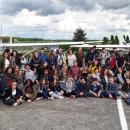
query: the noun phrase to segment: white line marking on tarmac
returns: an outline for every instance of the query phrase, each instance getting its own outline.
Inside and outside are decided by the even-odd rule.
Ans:
[[[120,121],[122,129],[123,130],[128,130],[128,127],[125,115],[122,103],[121,98],[117,98],[118,111],[119,113]]]

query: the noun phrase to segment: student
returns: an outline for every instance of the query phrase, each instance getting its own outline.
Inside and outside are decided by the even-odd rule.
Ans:
[[[116,62],[117,69],[120,68],[124,69],[126,62],[125,58],[124,58],[122,50],[120,50],[119,53],[119,55]]]
[[[93,74],[95,69],[97,68],[97,70],[98,68],[100,72],[101,67],[100,69],[99,63],[97,59],[95,59],[92,63],[91,65],[90,63],[88,70],[90,73],[91,74]]]
[[[78,48],[78,53],[77,51],[76,56],[77,62],[79,67],[83,67],[83,65],[85,61],[85,56],[83,52],[83,50],[80,46],[80,48]]]
[[[90,90],[90,96],[96,97],[100,97],[101,95],[101,91],[102,93],[101,88],[101,86],[100,86],[97,78],[93,78],[92,85],[91,83]]]
[[[118,94],[123,98],[130,98],[130,79],[125,79],[125,82],[123,86],[122,87],[121,91],[118,91]]]
[[[58,64],[57,63],[57,58],[56,54],[54,50],[50,50],[48,56],[47,60],[50,67],[51,66]]]
[[[99,70],[100,69],[96,68],[95,67],[94,72],[92,75],[92,79],[93,78],[99,79],[98,80],[99,83],[101,81],[100,76]]]
[[[23,72],[24,71],[20,70],[16,78],[19,90],[20,89],[23,93],[24,81],[24,77]]]
[[[41,48],[38,58],[40,63],[43,64],[47,61],[47,57],[45,53],[45,49],[43,48]]]
[[[61,88],[57,80],[55,80],[57,79],[53,80],[52,84],[50,86],[50,92],[52,92],[53,97],[59,99],[63,99],[64,98],[63,95],[64,93]]]
[[[34,67],[34,53],[31,52],[27,58],[27,64],[30,64],[32,71]],[[26,65],[26,64],[25,63],[25,65]]]
[[[33,83],[36,79],[35,76],[34,71],[31,70],[31,68],[30,64],[26,64],[25,68],[24,77],[24,81],[28,80],[29,78]]]
[[[32,102],[36,97],[36,93],[33,88],[33,84],[32,80],[29,79],[25,81],[24,86],[23,93],[26,101],[28,102]]]
[[[44,99],[49,99],[53,100],[54,99],[53,92],[50,91],[48,84],[46,80],[47,79],[42,79],[39,84],[38,92],[37,93],[37,97],[36,95],[37,99],[37,100]]]
[[[74,63],[70,70],[70,72],[73,78],[76,76],[76,77],[80,77],[81,75],[80,67],[78,67],[78,65],[77,61],[74,61]]]
[[[118,91],[118,94],[123,98],[130,98],[130,75],[129,71],[127,71],[124,73],[123,80],[124,81],[122,87],[120,91]]]
[[[19,54],[16,50],[13,50],[13,51],[11,55],[11,60],[12,66],[14,66],[18,65],[20,68],[21,64],[21,60]]]
[[[127,70],[130,70],[130,50],[126,56],[126,66]]]
[[[23,100],[23,93],[17,88],[17,84],[14,80],[12,83],[12,87],[8,89],[5,93],[3,97],[5,98],[3,100],[6,105],[16,106],[22,103],[23,102],[22,98]]]
[[[68,52],[67,60],[68,66],[69,68],[73,66],[74,61],[76,61],[76,57],[74,53],[73,55],[72,49],[69,49]]]
[[[87,66],[86,66],[82,68],[81,72],[81,76],[85,78],[85,80],[87,80],[88,74],[89,73],[88,70]]]
[[[120,85],[122,87],[124,83],[124,78],[123,74],[124,76],[122,68],[118,68],[117,81],[118,85]]]
[[[91,48],[90,49],[86,55],[85,58],[86,65],[88,65],[89,67],[90,63],[91,65],[94,59],[94,50],[95,49]]]
[[[10,66],[6,68],[4,75],[5,85],[7,88],[11,88],[12,83],[16,78],[16,74],[15,76],[14,71],[12,67]]]
[[[60,65],[62,63],[60,62],[65,63],[66,63],[66,57],[62,49],[60,48],[58,51],[57,60],[57,64]]]
[[[106,48],[102,48],[102,50],[99,56],[100,57],[99,60],[100,58],[101,67],[106,67],[106,63],[108,62],[106,62],[110,57],[110,53],[106,51]]]
[[[4,73],[7,67],[11,66],[11,62],[9,53],[5,51],[2,55],[0,61],[0,73]]]
[[[70,74],[67,78],[67,80],[61,84],[61,87],[64,92],[64,96],[75,98],[75,93],[76,95],[75,90],[75,85],[73,79],[71,75]]]
[[[88,97],[89,95],[89,87],[88,87],[86,82],[84,78],[82,77],[80,80],[80,81],[77,86],[75,91],[76,93],[76,97]]]
[[[118,91],[118,87],[116,83],[114,82],[114,78],[113,77],[109,77],[108,81],[108,85],[107,83],[104,93],[103,91],[103,96],[106,97],[113,99],[116,99],[117,97]]]
[[[111,71],[112,69],[114,73],[116,69],[116,57],[114,52],[112,50],[109,62],[109,66],[111,69]]]
[[[103,69],[100,77],[101,81],[102,86],[103,84],[103,86],[104,91],[108,82],[108,69]]]

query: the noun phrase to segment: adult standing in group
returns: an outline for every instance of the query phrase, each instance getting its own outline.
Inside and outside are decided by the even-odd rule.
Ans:
[[[76,61],[76,57],[74,53],[73,55],[72,49],[69,49],[68,52],[67,60],[68,66],[69,68],[73,66],[74,61]]]
[[[76,54],[77,62],[79,67],[83,67],[85,59],[85,56],[83,52],[82,48],[78,48],[78,52]]]
[[[40,52],[38,58],[39,56],[39,61],[42,65],[43,64],[47,61],[47,57],[45,53],[45,49],[43,48],[41,48]]]
[[[61,48],[58,50],[57,61],[58,65],[60,65],[62,63],[66,63],[66,58],[65,54],[64,54],[62,49]]]
[[[7,67],[11,66],[11,63],[9,53],[5,51],[2,55],[0,61],[0,73],[3,73],[6,69]]]
[[[124,68],[126,63],[125,56],[124,58],[123,53],[121,49],[119,52],[119,55],[116,61],[117,70],[119,68],[125,69]]]

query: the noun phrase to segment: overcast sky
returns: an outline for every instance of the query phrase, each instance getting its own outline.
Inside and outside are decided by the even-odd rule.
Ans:
[[[37,37],[57,39],[72,39],[74,30],[79,27],[83,28],[87,33],[88,38],[91,39],[100,39],[104,36],[108,36],[111,34],[130,34],[130,0],[0,0],[0,21],[2,24],[2,31],[3,35],[9,35],[25,37]]]

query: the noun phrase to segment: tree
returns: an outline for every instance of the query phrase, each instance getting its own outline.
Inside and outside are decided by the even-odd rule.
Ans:
[[[129,36],[127,35],[125,40],[127,44],[128,43],[130,42]]]
[[[126,37],[127,36],[123,35],[124,40],[126,41]]]
[[[119,39],[117,35],[115,37],[115,44],[119,44]]]
[[[80,28],[76,29],[76,31],[74,33],[73,41],[85,41],[86,39],[86,34],[84,30]]]
[[[103,40],[103,44],[107,44],[109,41],[110,40],[106,37],[104,37]]]
[[[112,44],[115,44],[115,40],[114,35],[111,35],[111,40]]]

